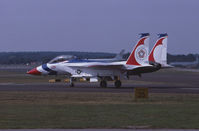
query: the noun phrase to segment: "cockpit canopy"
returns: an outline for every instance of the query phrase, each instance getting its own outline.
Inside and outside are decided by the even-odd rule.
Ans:
[[[76,56],[70,55],[60,55],[62,56],[58,56],[53,59],[47,63],[49,63],[52,64],[61,62],[70,60],[78,58]]]

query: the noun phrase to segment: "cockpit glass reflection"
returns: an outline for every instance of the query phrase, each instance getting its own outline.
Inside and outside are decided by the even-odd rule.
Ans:
[[[54,64],[52,63],[57,63],[70,60],[75,59],[76,59],[76,56],[68,55],[61,55],[63,56],[58,56],[53,59],[47,63]]]

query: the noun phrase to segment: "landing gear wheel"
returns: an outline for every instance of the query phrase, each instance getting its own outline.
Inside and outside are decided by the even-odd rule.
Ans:
[[[115,83],[114,83],[116,88],[122,87],[121,86],[121,81],[120,80],[116,80]]]
[[[70,87],[74,87],[74,83],[70,83]]]
[[[107,87],[107,82],[104,80],[103,79],[100,83],[100,87],[105,88]]]

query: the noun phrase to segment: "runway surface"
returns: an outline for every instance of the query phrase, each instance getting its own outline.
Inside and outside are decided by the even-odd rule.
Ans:
[[[122,81],[122,87],[120,88],[115,88],[113,82],[108,82],[108,87],[106,88],[101,88],[99,87],[99,83],[88,83],[90,82],[83,83],[77,82],[73,88],[70,88],[68,83],[47,83],[48,79],[45,77],[34,76],[34,77],[23,73],[26,71],[20,72],[15,73],[17,72],[12,71],[12,73],[4,73],[0,74],[0,78],[3,80],[0,83],[0,91],[53,91],[76,92],[111,92],[115,93],[124,92],[133,92],[134,88],[137,87],[147,87],[151,93],[193,93],[198,94],[199,92],[199,70],[188,71],[184,69],[167,69],[169,70],[164,70],[157,72],[145,74],[140,78],[137,76],[131,76],[130,80],[128,80]],[[46,82],[37,82],[36,80],[43,79],[45,78]],[[27,80],[29,81],[34,80],[32,83],[26,83],[26,79]],[[16,84],[18,79],[22,84]]]
[[[198,129],[3,129],[1,130],[0,131],[199,131]]]
[[[69,85],[68,84],[56,83],[49,83],[31,84],[10,84],[6,83],[4,84],[0,84],[0,91],[32,91],[36,92],[41,91],[46,91],[65,92],[101,92],[124,93],[133,92],[135,87],[148,87],[146,86],[141,86],[135,85],[130,87],[130,85],[126,84],[127,86],[119,88],[116,88],[112,86],[105,88],[98,87],[98,84],[96,83],[76,83],[76,87],[69,87]],[[164,86],[160,87],[152,86],[148,86],[150,94],[151,93],[190,93],[199,94],[199,88],[195,87],[168,87]]]

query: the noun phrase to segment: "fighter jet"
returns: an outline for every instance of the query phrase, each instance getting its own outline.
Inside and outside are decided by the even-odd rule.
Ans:
[[[76,57],[72,56],[60,56],[52,60],[48,63],[44,64],[33,69],[26,73],[33,75],[56,75],[63,74],[70,78],[70,86],[74,86],[74,81],[79,78],[83,78],[91,82],[95,82],[100,81],[100,86],[103,87],[107,87],[107,81],[111,80],[116,82],[114,83],[116,87],[121,87],[121,79],[129,78],[130,75],[136,75],[140,76],[143,73],[154,72],[152,71],[157,70],[158,67],[151,64],[150,65],[148,60],[149,38],[149,33],[142,33],[141,35],[140,33],[140,38],[131,53],[127,60],[128,61],[99,61],[95,60],[77,59]]]

